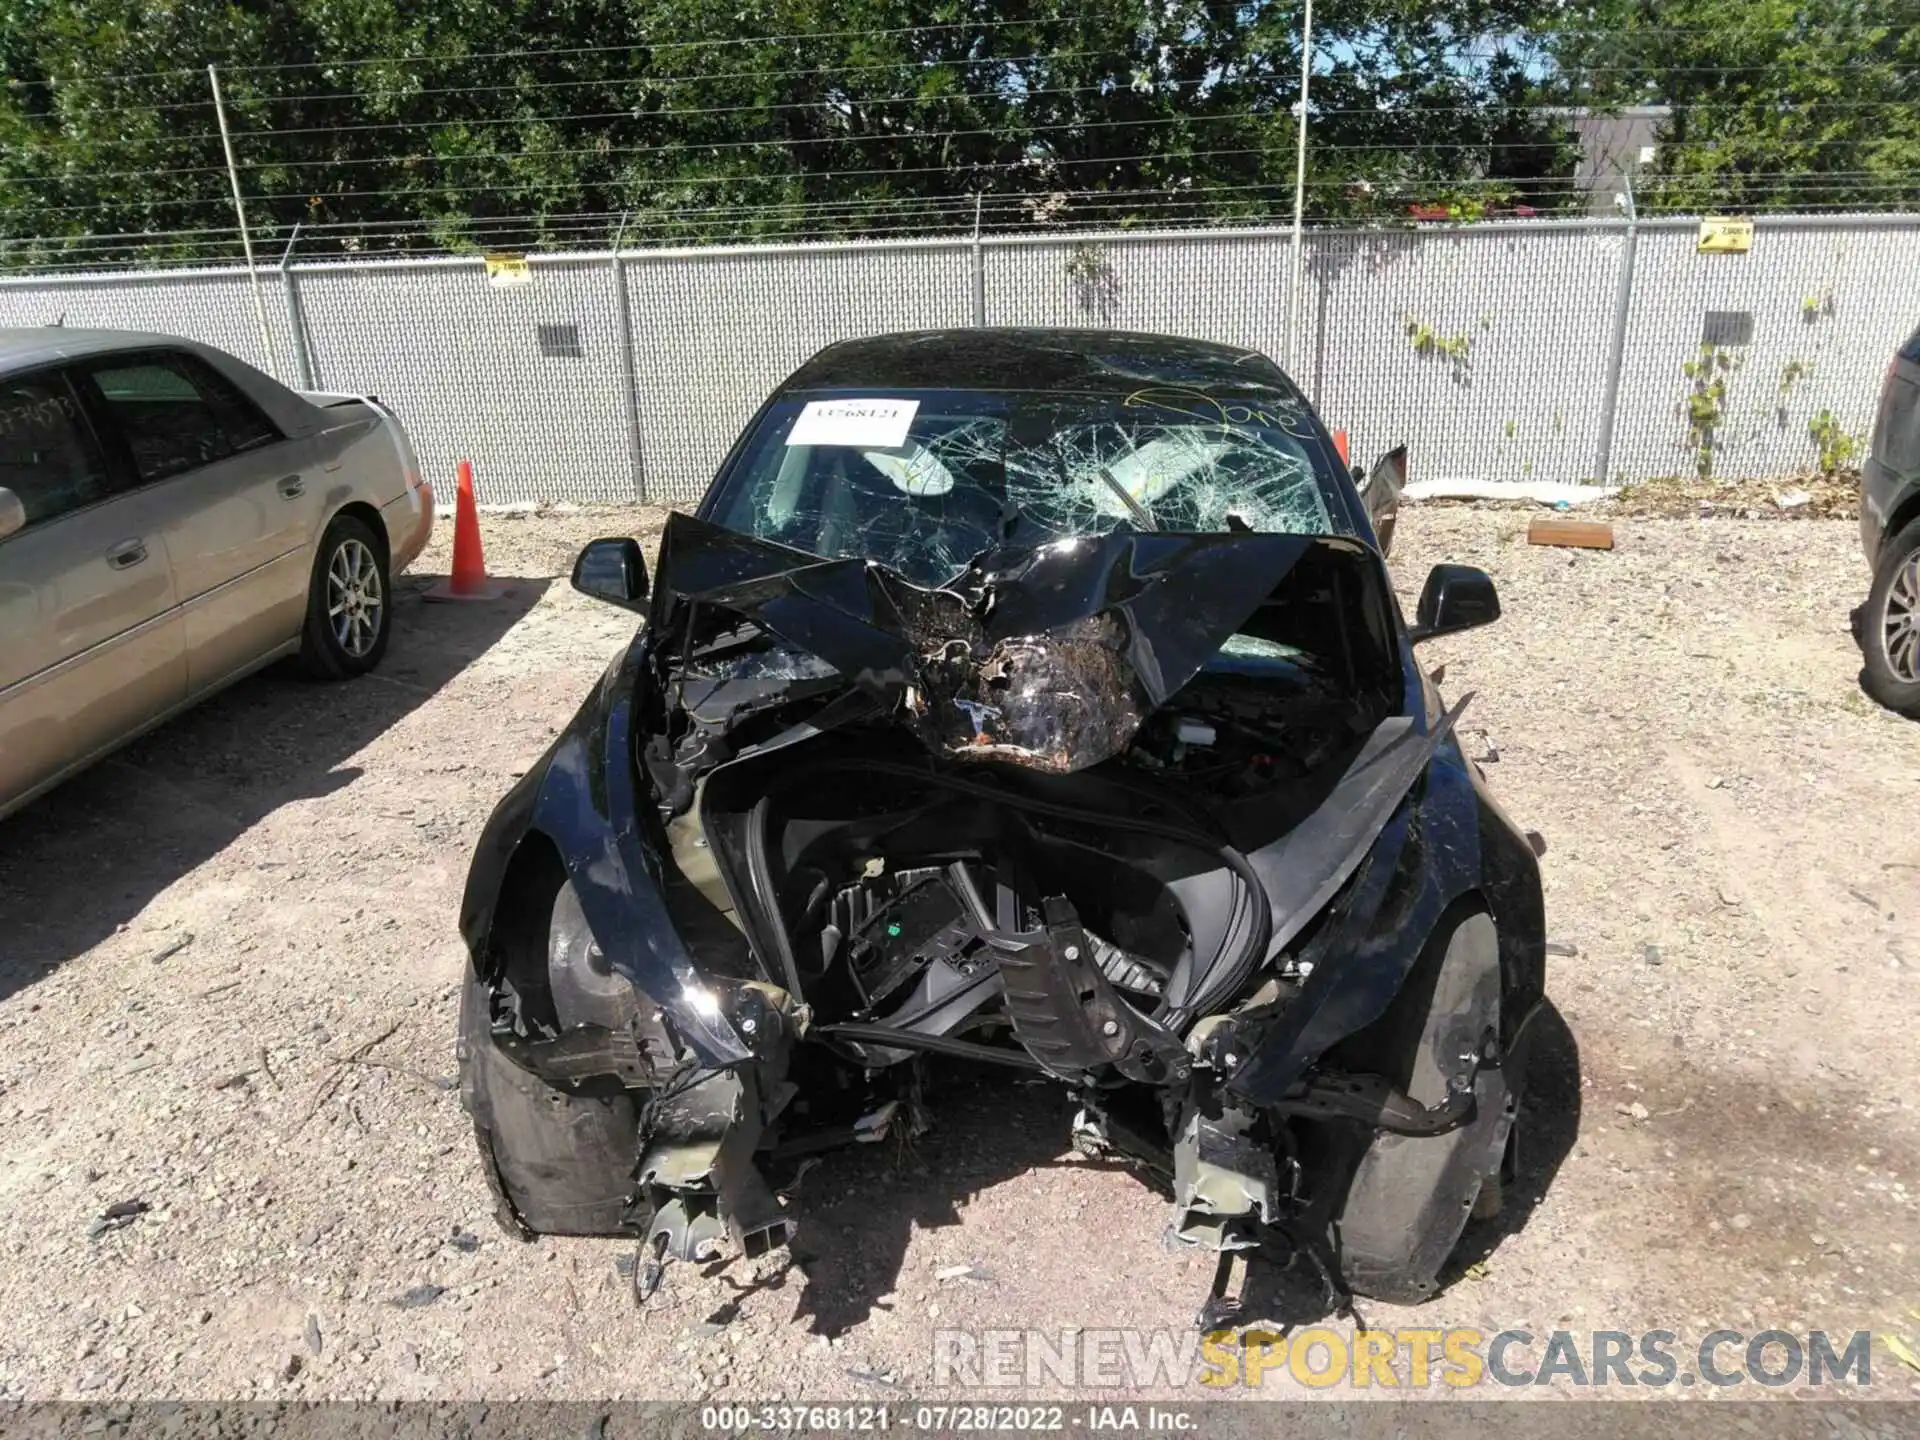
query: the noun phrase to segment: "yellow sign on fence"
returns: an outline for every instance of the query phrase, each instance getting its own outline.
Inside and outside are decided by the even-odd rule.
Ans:
[[[526,256],[518,254],[488,253],[483,257],[488,283],[497,289],[527,283],[531,278],[531,269]]]
[[[1747,253],[1751,249],[1753,237],[1753,222],[1749,219],[1721,217],[1708,217],[1701,220],[1697,249],[1698,253]]]

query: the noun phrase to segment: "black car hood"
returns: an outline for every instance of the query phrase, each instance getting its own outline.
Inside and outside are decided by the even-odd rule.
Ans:
[[[1318,535],[1117,532],[987,552],[946,586],[918,587],[888,567],[865,559],[827,559],[675,513],[663,532],[651,627],[662,634],[692,607],[712,606],[745,617],[775,636],[824,660],[852,682],[897,704],[928,747],[951,758],[1000,760],[1058,773],[1090,767],[1124,749],[1145,718],[1190,680],[1250,618],[1284,577],[1316,546],[1365,551],[1358,541]]]

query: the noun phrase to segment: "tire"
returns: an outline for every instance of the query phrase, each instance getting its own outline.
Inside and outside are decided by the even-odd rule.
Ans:
[[[1881,550],[1872,588],[1861,615],[1859,637],[1865,661],[1860,683],[1869,696],[1888,709],[1911,718],[1920,718],[1920,520],[1915,521],[1887,540]]]
[[[385,548],[371,526],[354,515],[337,515],[322,534],[311,576],[299,658],[302,669],[313,678],[332,681],[353,678],[375,669],[386,652],[391,628],[392,594]]]
[[[633,1097],[625,1092],[586,1094],[554,1086],[502,1056],[491,1037],[488,986],[469,969],[461,1004],[457,1052],[462,1102],[472,1119],[478,1152],[503,1230],[518,1235],[614,1236],[636,1233],[627,1213],[638,1156],[638,1116]],[[549,926],[558,931],[579,911],[569,886],[561,888]]]
[[[1433,1296],[1441,1271],[1489,1182],[1496,1200],[1499,1170],[1516,1108],[1519,1077],[1482,1069],[1476,1088],[1479,1104],[1473,1121],[1442,1136],[1414,1137],[1375,1133],[1362,1151],[1329,1238],[1344,1281],[1354,1293],[1397,1303],[1418,1303]],[[1479,909],[1452,911],[1441,920],[1385,1017],[1342,1047],[1347,1063],[1382,1074],[1429,1108],[1445,1100],[1449,1079],[1465,1069],[1461,1056],[1499,1034],[1502,980],[1496,932],[1490,915]]]

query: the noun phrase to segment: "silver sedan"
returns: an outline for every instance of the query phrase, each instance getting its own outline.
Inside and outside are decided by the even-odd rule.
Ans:
[[[433,496],[400,423],[372,397],[299,394],[212,346],[159,335],[45,328],[0,330],[0,815],[5,815],[125,741],[270,661],[293,655],[319,678],[344,679],[372,670],[385,652],[391,625],[390,577],[412,561],[432,534]]]

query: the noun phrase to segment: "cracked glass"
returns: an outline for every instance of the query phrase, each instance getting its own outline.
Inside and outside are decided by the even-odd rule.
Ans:
[[[1135,391],[1081,396],[1004,391],[908,391],[874,394],[876,400],[914,402],[912,421],[899,445],[788,443],[796,423],[813,399],[804,395],[780,400],[765,416],[715,504],[712,519],[727,528],[830,558],[871,558],[920,585],[944,585],[985,551],[1130,528],[1137,531],[1351,534],[1305,405],[1295,396],[1264,392],[1251,399],[1181,386],[1145,385]]]

